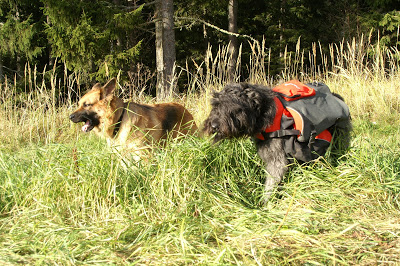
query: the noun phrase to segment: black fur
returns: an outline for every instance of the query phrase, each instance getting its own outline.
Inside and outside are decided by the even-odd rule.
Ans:
[[[212,110],[209,116],[204,123],[204,130],[210,134],[215,134],[214,139],[215,142],[227,138],[234,138],[244,136],[253,136],[264,128],[272,123],[276,110],[273,99],[276,95],[276,93],[261,86],[251,85],[244,83],[239,84],[231,84],[225,87],[223,91],[214,93],[213,98],[211,102]]]
[[[253,137],[272,124],[276,113],[276,108],[274,98],[277,94],[268,88],[263,86],[244,83],[236,84],[228,84],[221,92],[214,93],[211,101],[212,109],[208,118],[204,121],[203,131],[207,134],[214,136],[214,143],[224,139],[235,138],[248,136]],[[265,183],[265,200],[268,200],[274,189],[280,182],[287,171],[288,159],[284,149],[284,138],[269,138],[262,140],[255,138],[255,142],[258,154],[265,163],[268,174]]]

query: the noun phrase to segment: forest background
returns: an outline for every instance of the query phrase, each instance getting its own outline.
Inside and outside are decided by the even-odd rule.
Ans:
[[[56,66],[61,74],[65,70],[81,74],[81,83],[90,85],[94,80],[103,82],[107,79],[120,73],[121,80],[136,84],[138,79],[146,79],[141,84],[148,93],[160,96],[167,85],[159,91],[154,89],[162,79],[159,74],[166,68],[177,74],[183,69],[191,71],[205,59],[206,50],[211,47],[214,52],[230,43],[235,46],[236,52],[230,53],[236,56],[240,48],[243,61],[247,62],[251,54],[251,43],[255,40],[262,42],[269,49],[268,62],[268,74],[276,77],[285,66],[283,58],[285,51],[295,51],[299,44],[304,51],[312,51],[314,43],[319,43],[323,52],[329,53],[329,44],[349,41],[353,38],[359,39],[363,35],[368,36],[370,43],[390,47],[399,47],[399,26],[400,20],[398,0],[370,0],[366,1],[350,0],[327,1],[307,0],[264,1],[260,0],[215,0],[205,1],[201,0],[130,1],[116,0],[92,1],[70,0],[66,1],[46,0],[35,1],[25,0],[0,0],[0,81],[5,77],[22,79],[26,64],[35,65],[38,72],[44,73]],[[237,81],[244,81],[249,74],[244,63],[231,77]],[[188,73],[181,73],[178,86],[180,91],[187,89],[186,82]],[[172,54],[169,61],[158,55],[169,51]],[[311,61],[306,59],[303,63],[310,68]],[[157,24],[161,21],[164,25],[157,31]],[[158,40],[157,35],[167,35]],[[234,65],[237,61],[234,56],[232,61]],[[161,44],[170,42],[169,47]],[[176,88],[176,81],[172,87]]]

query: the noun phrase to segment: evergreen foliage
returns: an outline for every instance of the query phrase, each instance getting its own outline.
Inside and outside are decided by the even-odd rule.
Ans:
[[[386,13],[383,17],[379,24],[383,29],[382,32],[383,36],[381,40],[382,41],[384,45],[397,47],[400,43],[399,29],[400,21],[400,12],[396,11],[391,11],[393,12]]]
[[[28,61],[34,64],[38,62],[38,58],[43,55],[44,48],[45,48],[42,34],[41,17],[37,15],[41,5],[35,4],[28,0],[12,1],[0,0],[0,57],[5,63],[4,65],[11,69],[17,70],[23,68],[23,65]]]
[[[137,59],[139,55],[141,41],[135,38],[134,34],[137,27],[142,22],[141,15],[141,7],[137,8],[132,11],[127,12],[117,7],[106,1],[92,1],[67,0],[63,1],[53,0],[43,0],[45,7],[45,13],[49,18],[50,22],[47,26],[46,32],[54,52],[54,56],[62,59],[67,65],[69,69],[86,73],[95,73],[95,78],[99,80],[104,80],[108,77],[112,76],[116,76],[119,70],[129,71],[133,61]]]
[[[69,71],[78,71],[89,78],[82,82],[95,79],[101,82],[120,73],[125,80],[136,73],[138,63],[153,71],[155,70],[154,1],[107,0],[103,1],[57,0],[42,0],[38,1],[22,0],[0,0],[0,68],[4,65],[4,73],[9,76],[15,73],[21,75],[26,63],[35,64],[40,71],[58,58],[57,62],[67,67]],[[330,1],[308,0],[295,1],[291,0],[279,1],[239,0],[238,23],[239,41],[242,45],[242,57],[247,58],[253,53],[245,35],[260,41],[265,40],[265,46],[270,48],[270,75],[278,74],[284,66],[282,58],[285,51],[293,51],[297,49],[298,40],[301,39],[301,49],[308,50],[312,48],[314,42],[319,42],[324,52],[328,52],[330,44],[372,33],[371,38],[382,45],[399,47],[399,17],[397,0],[371,0],[367,1],[347,0]],[[177,66],[184,66],[188,63],[203,61],[208,47],[217,50],[220,45],[227,45],[228,38],[225,32],[228,24],[227,13],[228,1],[175,0],[176,50]],[[246,78],[248,70],[242,69],[243,76]],[[310,65],[310,61],[304,60],[305,65]]]

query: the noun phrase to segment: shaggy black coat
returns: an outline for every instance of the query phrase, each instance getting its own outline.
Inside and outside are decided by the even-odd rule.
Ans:
[[[256,85],[250,85],[245,83],[227,85],[221,92],[215,92],[211,101],[212,109],[210,114],[204,123],[204,131],[209,134],[215,134],[214,139],[215,142],[227,138],[235,138],[243,136],[253,136],[261,131],[265,128],[273,123],[276,110],[275,104],[273,99],[277,94],[271,90],[265,87]]]
[[[263,86],[244,83],[228,84],[222,91],[214,93],[211,103],[212,107],[209,117],[205,120],[203,129],[206,134],[214,135],[214,142],[218,142],[219,140],[247,136],[253,137],[272,124],[276,113],[276,106],[274,100],[277,94],[268,88]],[[263,140],[255,139],[256,146],[258,154],[265,163],[268,174],[265,183],[265,200],[268,200],[274,189],[282,179],[287,169],[288,160],[287,160],[283,145],[283,139],[277,138]]]
[[[276,107],[274,99],[278,94],[265,86],[242,83],[228,84],[222,91],[214,93],[211,101],[212,109],[208,118],[204,121],[203,131],[207,134],[214,136],[214,143],[223,139],[236,138],[244,136],[248,136],[253,137],[260,133],[273,123],[276,111]],[[274,189],[280,182],[287,171],[288,159],[284,146],[284,138],[275,138],[262,139],[254,138],[258,154],[265,163],[268,174],[265,183],[265,200],[268,200]],[[350,122],[347,131],[351,129]]]

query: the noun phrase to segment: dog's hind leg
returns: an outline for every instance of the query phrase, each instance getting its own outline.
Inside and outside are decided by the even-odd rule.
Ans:
[[[288,161],[285,154],[283,144],[283,140],[278,138],[274,138],[263,141],[257,141],[256,145],[257,145],[258,154],[264,162],[266,166],[267,176],[265,182],[265,186],[264,201],[267,202],[271,196],[273,194],[274,190],[281,181],[287,170]]]

